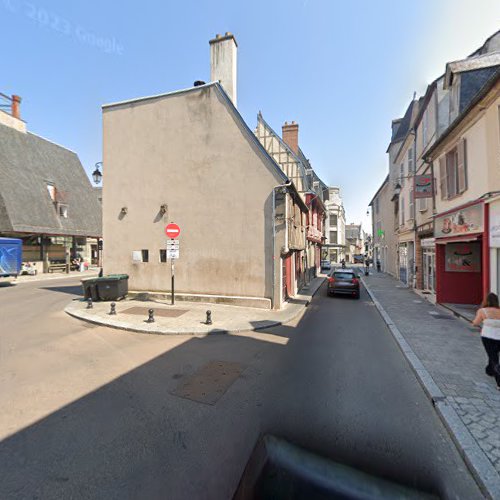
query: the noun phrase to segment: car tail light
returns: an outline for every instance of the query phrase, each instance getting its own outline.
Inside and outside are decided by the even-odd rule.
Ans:
[[[352,283],[357,285],[358,283],[359,285],[359,280],[357,278],[353,278],[352,281]]]
[[[329,283],[331,283],[335,282],[335,279],[333,277],[329,277],[328,280]]]

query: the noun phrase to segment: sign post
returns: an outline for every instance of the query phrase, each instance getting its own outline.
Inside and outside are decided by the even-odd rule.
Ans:
[[[167,242],[167,258],[170,258],[171,264],[171,305],[175,305],[175,274],[174,259],[179,259],[179,241],[175,239],[180,235],[180,229],[178,225],[173,223],[169,223],[165,229],[165,233],[169,239]]]

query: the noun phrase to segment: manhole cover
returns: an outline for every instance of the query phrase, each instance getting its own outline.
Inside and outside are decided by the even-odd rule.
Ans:
[[[171,309],[155,308],[153,306],[155,316],[170,317],[178,317],[189,311],[187,310],[175,309]],[[148,314],[149,308],[143,307],[133,307],[128,309],[121,311],[122,314],[130,314],[146,316],[147,318]]]
[[[238,363],[222,361],[211,361],[182,383],[171,393],[177,396],[206,404],[213,405],[217,402],[240,375],[243,371],[244,367]]]

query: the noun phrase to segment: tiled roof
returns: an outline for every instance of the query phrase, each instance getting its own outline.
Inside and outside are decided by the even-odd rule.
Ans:
[[[40,234],[94,236],[102,236],[101,208],[94,191],[77,155],[73,152],[31,133],[24,133],[0,124],[0,232],[20,232]],[[68,218],[59,217],[46,184],[54,184],[58,200],[68,206]]]

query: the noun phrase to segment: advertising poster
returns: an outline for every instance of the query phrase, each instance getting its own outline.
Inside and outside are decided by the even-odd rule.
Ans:
[[[466,234],[471,233],[478,233],[483,232],[483,206],[481,203],[476,205],[470,206],[442,216],[436,217],[435,222],[435,237],[440,238]]]
[[[481,272],[481,245],[477,242],[469,242],[467,243],[450,243],[446,244],[446,257],[445,272]]]
[[[494,202],[489,205],[489,219],[490,243],[490,247],[495,248],[500,248],[500,202]]]

